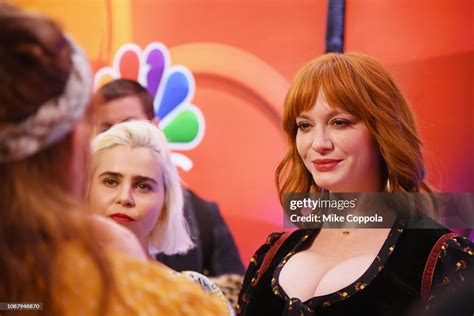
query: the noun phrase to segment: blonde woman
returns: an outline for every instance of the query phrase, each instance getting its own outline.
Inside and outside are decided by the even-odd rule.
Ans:
[[[168,254],[184,253],[193,247],[183,215],[183,195],[178,174],[170,155],[165,137],[157,127],[146,121],[132,121],[115,125],[105,133],[99,134],[92,142],[93,161],[92,176],[89,195],[90,207],[93,212],[106,216],[128,228],[136,235],[146,253],[151,257],[155,254],[161,252]]]
[[[166,138],[160,130],[153,124],[147,121],[128,121],[113,126],[105,132],[96,136],[92,143],[93,158],[91,184],[89,191],[89,197],[90,209],[95,213],[108,217],[133,232],[151,261],[157,253],[164,253],[168,255],[184,253],[193,247],[183,214],[183,195],[177,170],[172,161]],[[185,271],[184,274],[200,285],[205,291],[227,303],[226,299],[218,288],[206,277],[196,272]]]

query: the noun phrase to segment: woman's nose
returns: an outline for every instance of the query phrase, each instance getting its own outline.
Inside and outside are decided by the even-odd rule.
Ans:
[[[119,191],[117,195],[116,202],[116,203],[121,205],[125,207],[131,207],[135,206],[133,195],[133,191],[131,187],[125,186],[123,186]]]
[[[324,153],[333,149],[333,144],[330,137],[329,133],[323,128],[320,128],[315,131],[312,145],[312,149],[319,153]]]

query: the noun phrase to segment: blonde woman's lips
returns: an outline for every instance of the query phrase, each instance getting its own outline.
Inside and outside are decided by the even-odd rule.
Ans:
[[[135,220],[126,214],[122,213],[116,213],[109,215],[109,219],[110,218],[118,223],[124,224],[127,223],[134,221],[136,221]]]

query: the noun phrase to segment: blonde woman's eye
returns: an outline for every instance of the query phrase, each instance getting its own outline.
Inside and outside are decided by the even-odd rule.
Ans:
[[[153,187],[149,184],[145,183],[140,183],[137,185],[137,189],[142,192],[147,192],[152,191]]]
[[[117,186],[118,184],[119,183],[115,180],[110,178],[107,178],[103,180],[103,182],[106,186],[113,187]]]

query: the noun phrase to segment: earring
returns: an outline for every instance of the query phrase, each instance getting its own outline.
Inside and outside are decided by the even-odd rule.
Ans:
[[[393,189],[390,182],[389,178],[387,178],[385,188],[385,192],[392,192],[392,188]]]

